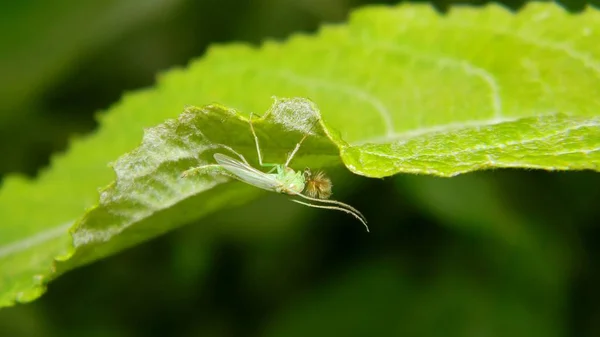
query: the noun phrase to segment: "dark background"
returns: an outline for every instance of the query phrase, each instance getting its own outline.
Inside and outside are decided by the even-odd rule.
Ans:
[[[66,274],[50,284],[48,293],[34,303],[0,310],[0,336],[476,336],[600,336],[600,247],[597,242],[600,235],[600,175],[588,172],[555,173],[519,170],[497,170],[444,179],[403,175],[384,179],[365,179],[340,170],[331,174],[337,180],[350,182],[336,185],[336,196],[360,209],[370,221],[372,233],[367,235],[360,224],[344,214],[302,208],[277,195],[268,195],[233,212],[219,213],[117,255]],[[70,139],[95,130],[95,117],[129,91],[151,86],[157,73],[200,57],[209,44],[243,40],[255,44],[267,38],[283,39],[294,32],[313,32],[323,23],[343,22],[352,8],[369,3],[396,3],[352,0],[213,0],[41,1],[32,0],[0,4],[0,152],[0,177],[15,172],[33,176],[48,164],[51,154],[66,150]],[[561,4],[573,13],[584,9],[586,2],[570,2]],[[442,14],[454,5],[443,1],[433,3]],[[518,11],[523,2],[505,2],[506,6]]]

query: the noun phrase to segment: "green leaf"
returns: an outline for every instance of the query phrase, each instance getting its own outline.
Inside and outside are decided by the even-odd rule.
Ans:
[[[296,35],[284,43],[268,42],[258,49],[243,45],[216,47],[184,70],[173,70],[161,76],[155,88],[130,94],[101,117],[99,132],[74,142],[69,152],[54,159],[52,166],[34,182],[17,178],[7,179],[0,193],[0,214],[4,222],[0,230],[0,307],[37,298],[46,282],[69,269],[116,252],[170,230],[212,211],[242,203],[262,192],[241,183],[219,184],[225,180],[217,177],[198,177],[186,182],[178,178],[187,167],[208,162],[220,143],[234,148],[255,161],[254,149],[245,118],[226,106],[246,113],[267,111],[270,96],[308,97],[319,106],[322,117],[294,162],[293,168],[332,166],[341,161],[354,173],[372,177],[383,177],[405,172],[451,176],[469,171],[499,167],[516,167],[548,169],[598,169],[600,137],[599,97],[600,77],[599,13],[591,9],[579,15],[571,15],[552,4],[531,4],[516,15],[497,6],[458,9],[443,17],[427,6],[371,7],[356,11],[347,25],[325,26],[316,36]],[[286,121],[271,117],[302,117],[316,107],[301,99],[292,101],[303,107],[275,113],[257,125],[266,162],[282,162],[306,129],[294,130],[297,120]],[[199,108],[188,107],[178,121],[165,119],[176,117],[184,105],[204,106],[214,101],[223,104]],[[72,224],[73,248],[66,244],[70,236],[64,231]],[[147,131],[142,145],[137,148],[144,128],[164,123]],[[114,166],[117,177],[106,164],[120,157]],[[97,188],[108,185],[97,200]]]
[[[142,145],[114,162],[113,167],[117,176],[115,182],[101,191],[99,204],[88,211],[72,230],[75,256],[60,257],[66,262],[58,264],[59,271],[70,269],[80,264],[95,260],[198,218],[214,210],[239,204],[260,193],[257,189],[244,186],[216,188],[220,184],[231,179],[221,175],[197,175],[183,178],[182,173],[190,168],[214,163],[213,154],[219,152],[234,156],[227,147],[230,143],[258,167],[254,139],[251,134],[248,121],[233,110],[217,104],[198,109],[190,106],[175,120],[169,120],[159,126],[145,130]],[[264,119],[253,122],[259,136],[268,142],[261,148],[266,152],[265,160],[275,162],[273,154],[277,154],[280,159],[285,157],[288,149],[292,149],[303,134],[312,134],[305,144],[310,150],[310,162],[327,162],[327,157],[339,160],[336,149],[317,124],[321,120],[318,111],[311,110],[311,103],[303,99],[277,100]],[[298,157],[306,157],[307,150],[300,150]],[[128,230],[134,224],[136,230]]]

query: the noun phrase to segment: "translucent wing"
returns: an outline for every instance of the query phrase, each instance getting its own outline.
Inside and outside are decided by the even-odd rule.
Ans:
[[[236,177],[241,181],[256,187],[270,191],[274,191],[281,186],[281,183],[271,175],[267,174],[252,167],[242,162],[225,155],[219,153],[215,153],[214,157],[218,164]]]

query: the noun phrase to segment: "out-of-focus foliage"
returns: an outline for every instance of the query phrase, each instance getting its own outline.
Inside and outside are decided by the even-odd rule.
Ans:
[[[0,336],[147,336],[151,335],[216,336],[343,334],[361,336],[368,332],[391,335],[460,336],[496,335],[559,336],[594,336],[600,333],[599,319],[598,224],[599,177],[590,173],[488,172],[448,180],[422,177],[398,177],[375,181],[332,171],[337,196],[361,209],[378,229],[368,236],[343,214],[306,210],[275,195],[260,199],[233,212],[220,213],[114,257],[67,274],[50,285],[48,295],[34,304],[0,310]],[[29,99],[34,115],[10,112],[11,120],[20,122],[4,129],[28,142],[4,142],[12,153],[27,160],[2,160],[4,171],[36,172],[49,150],[63,148],[65,138],[93,127],[92,113],[118,99],[120,91],[150,84],[154,71],[199,56],[207,42],[243,39],[254,42],[265,36],[284,37],[288,32],[315,28],[318,21],[341,20],[351,4],[343,2],[260,2],[230,11],[223,10],[224,1],[175,4],[171,12],[162,10],[137,21],[139,25],[78,56],[45,82],[40,92]],[[139,52],[143,42],[157,46],[156,54]],[[162,62],[142,62],[163,54]],[[213,27],[226,18],[232,24]],[[122,55],[130,47],[130,59]],[[76,97],[92,98],[77,103]]]

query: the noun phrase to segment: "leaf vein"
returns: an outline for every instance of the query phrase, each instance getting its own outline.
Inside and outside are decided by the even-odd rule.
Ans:
[[[496,34],[508,36],[522,41],[531,45],[546,49],[562,52],[571,58],[583,64],[584,67],[592,70],[596,77],[600,78],[600,62],[588,54],[564,43],[560,43],[537,36],[533,36],[507,30],[491,28],[491,27],[474,26],[467,23],[457,23],[456,26],[472,31],[474,28],[479,30],[484,29]]]
[[[393,135],[395,132],[393,122],[392,115],[386,105],[377,97],[365,90],[351,85],[343,84],[337,81],[321,79],[297,75],[296,73],[288,69],[282,69],[277,72],[273,72],[276,76],[297,84],[310,87],[319,87],[340,92],[368,103],[378,112],[381,117],[384,124],[386,135]]]
[[[430,54],[416,50],[405,45],[397,45],[384,41],[376,41],[372,43],[366,43],[367,45],[371,44],[379,48],[394,52],[402,53],[419,60],[435,63],[443,67],[449,66],[461,69],[467,74],[478,77],[485,82],[490,91],[490,96],[492,109],[495,119],[500,119],[503,117],[502,104],[502,100],[500,92],[500,86],[494,75],[484,68],[477,66],[465,59],[461,60],[450,57]]]
[[[495,149],[499,149],[512,146],[516,146],[528,144],[535,142],[542,141],[579,129],[583,127],[596,127],[600,126],[600,123],[593,121],[593,122],[567,127],[554,133],[540,137],[536,137],[518,141],[512,141],[490,145],[476,145],[472,147],[457,151],[444,153],[437,151],[431,154],[425,154],[421,153],[406,157],[400,157],[361,149],[361,152],[371,155],[378,156],[390,159],[395,159],[403,162],[412,160],[420,157],[439,158],[443,158],[453,156],[458,159],[457,155],[465,153],[476,153]],[[548,152],[553,154],[558,152]]]
[[[0,247],[0,259],[5,258],[20,252],[24,251],[56,238],[62,235],[66,234],[66,232],[72,225],[75,221],[69,221],[62,224],[49,229],[31,236],[26,237],[14,242],[5,245]]]

